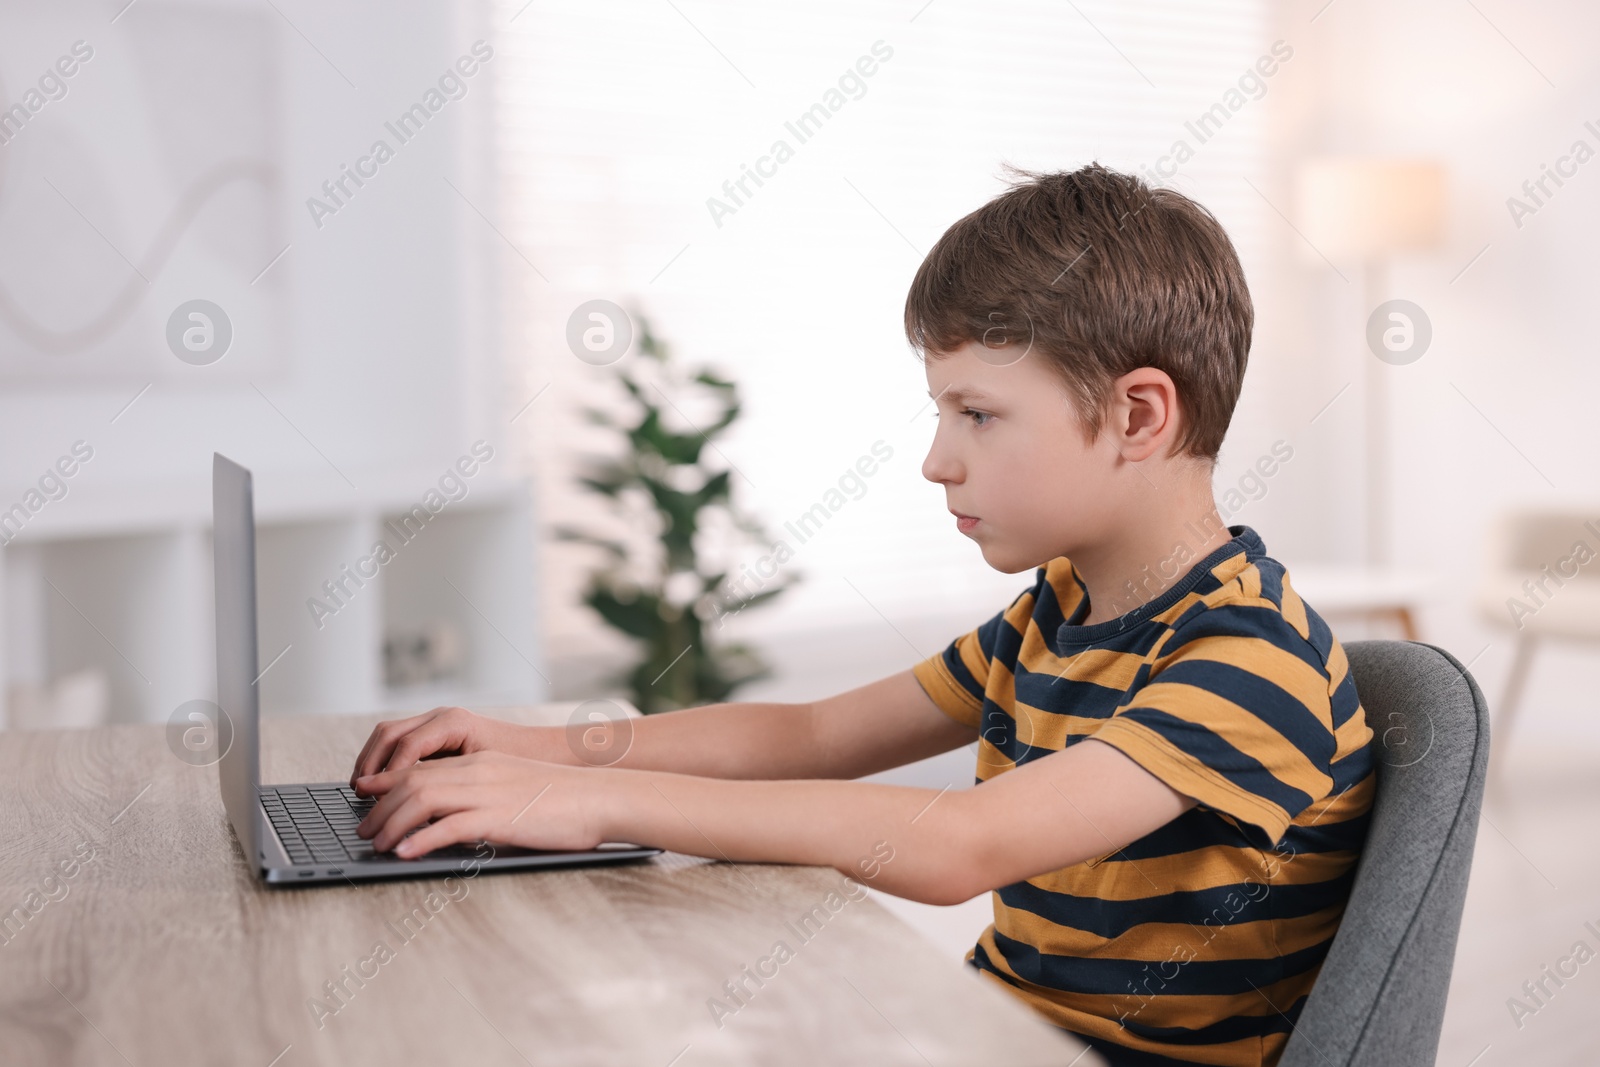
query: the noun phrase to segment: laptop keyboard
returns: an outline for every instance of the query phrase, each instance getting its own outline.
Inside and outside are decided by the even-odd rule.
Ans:
[[[260,786],[260,801],[294,865],[372,861],[408,862],[389,852],[375,852],[370,841],[357,836],[356,828],[376,802],[375,798],[358,796],[349,786],[330,784],[309,786]],[[482,859],[482,851],[469,845],[459,844],[436,849],[427,854],[428,858]],[[518,851],[502,849],[502,853]]]
[[[331,784],[327,786],[300,787],[288,786],[262,786],[260,792],[262,804],[293,864],[360,861],[375,859],[371,841],[357,836],[356,827],[375,803],[375,798],[357,796],[351,787]]]

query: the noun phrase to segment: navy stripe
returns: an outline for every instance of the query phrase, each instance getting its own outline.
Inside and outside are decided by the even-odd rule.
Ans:
[[[1358,785],[1375,771],[1370,746],[1357,751],[1333,764],[1332,771],[1333,785],[1332,792],[1336,796]]]
[[[1147,979],[1160,996],[1211,996],[1250,993],[1315,968],[1326,958],[1331,938],[1303,950],[1265,959],[1223,960],[1195,959],[1173,966],[1176,975],[1160,984],[1167,976],[1156,970],[1158,963],[1145,961],[1078,957],[1040,953],[1034,946],[1010,938],[996,930],[991,934],[1008,967],[1023,980],[1053,989],[1089,995],[1133,996]]]
[[[1147,923],[1186,923],[1198,928],[1195,935],[1209,941],[1208,930],[1255,921],[1296,919],[1322,911],[1347,899],[1354,868],[1333,879],[1314,883],[1268,885],[1265,871],[1257,883],[1242,882],[1192,891],[1174,891],[1148,897],[1120,900],[1081,896],[1050,890],[1022,881],[995,890],[1005,906],[1028,913],[1067,928],[1110,939],[1124,935]],[[1278,861],[1281,867],[1295,862],[1290,857]]]
[[[1089,613],[1090,607],[1087,590],[1080,577],[1073,572],[1072,576],[1075,592],[1073,601],[1074,606],[1070,617],[1062,618],[1062,613],[1058,605],[1056,629],[1062,624],[1080,625]],[[1047,633],[1053,631],[1045,628],[1049,620],[1040,619],[1040,629]]]
[[[1281,613],[1283,599],[1281,579],[1283,570],[1280,566],[1273,566],[1267,559],[1257,561],[1256,571],[1259,577],[1260,593],[1261,597],[1273,603]]]
[[[1056,1027],[1082,1040],[1101,1056],[1109,1067],[1202,1067],[1201,1061],[1175,1058],[1109,1044],[1101,1040],[1082,1035],[1063,1027]]]
[[[1212,1045],[1274,1033],[1284,1033],[1294,1028],[1276,1013],[1265,1016],[1235,1016],[1199,1030],[1192,1030],[1181,1027],[1148,1027],[1135,1021],[1141,1009],[1135,1009],[1121,1018],[1125,1029],[1149,1040],[1167,1040],[1176,1045]],[[1115,1067],[1125,1064],[1131,1067],[1191,1067],[1198,1062],[1129,1048],[1057,1024],[1055,1028],[1071,1035],[1092,1048],[1109,1064]],[[976,971],[987,971],[1014,989],[1021,989],[1021,985],[995,965],[982,945],[973,945],[973,958],[964,962]],[[1307,998],[1300,997],[1286,1014],[1296,1022]],[[1130,1005],[1137,1005],[1147,999],[1130,994]]]
[[[1030,623],[1051,632],[1063,622],[1062,608],[1055,590],[1046,577],[1047,567],[1039,567],[1036,571],[1034,588],[1035,603]]]
[[[1216,609],[1201,602],[1191,603],[1178,617],[1170,620],[1167,625],[1172,629],[1178,629],[1186,627],[1208,612]]]
[[[984,688],[968,669],[956,646],[953,642],[941,655],[942,662],[957,684],[977,701],[985,701]]]
[[[1092,680],[1071,677],[1070,660],[1064,674],[1032,672],[1020,666],[1015,671],[1016,700],[1033,708],[1050,713],[1070,714],[1076,716],[1105,718],[1126,700],[1128,690],[1100,684]]]
[[[1195,855],[1207,848],[1215,846],[1256,849],[1262,847],[1242,836],[1235,824],[1203,806],[1194,806],[1174,820],[1126,846],[1115,855],[1117,859],[1140,861],[1172,856]],[[1313,827],[1291,826],[1281,842],[1283,854],[1290,855],[1305,852],[1326,852],[1359,848],[1365,834],[1364,815],[1342,821],[1325,819]],[[1273,849],[1266,849],[1267,857],[1272,858]]]
[[[1323,659],[1278,611],[1269,608],[1234,604],[1224,604],[1211,608],[1175,632],[1171,643],[1161,650],[1162,659],[1193,641],[1212,637],[1235,638],[1242,637],[1259,639],[1295,656],[1315,670],[1326,680],[1331,681]]]
[[[1310,604],[1304,604],[1307,633],[1303,638],[1281,611],[1291,578],[1248,527],[1232,526],[1235,542],[1192,566],[1143,621],[1084,626],[1091,606],[1081,578],[1066,559],[1034,570],[1031,611],[1022,619],[1021,596],[974,631],[985,661],[1011,670],[1014,698],[1042,715],[1070,715],[1085,722],[1069,732],[1047,719],[1054,745],[1076,745],[1118,713],[1143,724],[1250,795],[1278,804],[1295,819],[1315,802],[1370,783],[1375,757],[1370,745],[1333,762],[1338,743],[1328,725],[1343,727],[1360,711],[1359,694],[1349,673],[1329,694],[1329,660],[1338,641]],[[1256,990],[1301,977],[1301,994],[1331,945],[1331,938],[1283,957],[1217,959],[1225,950],[1217,931],[1241,923],[1276,919],[1302,940],[1318,916],[1347,903],[1357,864],[1332,863],[1340,873],[1324,881],[1294,886],[1271,881],[1309,873],[1292,867],[1323,854],[1359,855],[1370,826],[1370,813],[1331,814],[1310,826],[1289,826],[1277,851],[1260,828],[1221,808],[1199,805],[1125,847],[1094,869],[1073,869],[1081,896],[1018,883],[996,891],[1026,931],[1031,917],[1108,942],[1087,957],[1067,956],[1045,928],[1033,946],[994,931],[995,957],[976,944],[967,965],[992,974],[1035,1003],[1052,989],[1104,996],[1126,1009],[1118,1036],[1157,1043],[1166,1054],[1143,1053],[1077,1033],[1112,1065],[1186,1065],[1206,1047],[1287,1033],[1300,1012],[1303,996],[1281,1014],[1264,1003],[1255,1008]],[[979,701],[982,736],[1019,766],[1059,750],[1019,738],[1014,703],[984,693],[952,644],[942,655],[951,675]],[[1182,719],[1184,692],[1165,708],[1141,705],[1138,694],[1152,681],[1168,681],[1225,697],[1253,716],[1212,730]],[[1142,876],[1159,863],[1202,862],[1206,848],[1260,848],[1266,855],[1230,858],[1229,884],[1180,892],[1146,883]],[[1220,641],[1214,659],[1184,659],[1185,646],[1206,637],[1259,639],[1294,656],[1317,674],[1247,671]],[[1253,998],[1239,1015],[1196,1017],[1197,1028],[1173,1025],[1173,1007],[1182,996],[1236,994]],[[1275,776],[1293,757],[1292,746],[1334,783],[1326,795],[1314,797]],[[1107,685],[1108,672],[1074,665],[1078,652],[1127,654],[1131,677]],[[1247,575],[1218,579],[1213,568],[1255,566],[1259,600],[1239,603]],[[1061,662],[1054,669],[1019,662],[1025,638],[1034,638]],[[1111,885],[1154,894],[1140,900],[1102,899]],[[1245,754],[1246,737],[1276,744],[1274,753]],[[1170,958],[1166,964],[1123,958],[1132,955]],[[1177,924],[1157,936],[1148,925]],[[1214,607],[1203,600],[1221,592]],[[998,688],[998,670],[987,677]]]
[[[1326,769],[1337,751],[1335,738],[1317,715],[1298,698],[1271,680],[1233,664],[1210,660],[1190,660],[1172,664],[1154,675],[1154,682],[1193,686],[1209,694],[1220,695],[1248,711],[1268,727],[1294,743],[1316,767]]]
[[[1120,715],[1147,727],[1169,740],[1176,748],[1202,762],[1244,791],[1278,804],[1293,818],[1316,799],[1296,788],[1285,784],[1254,758],[1236,748],[1223,738],[1202,727],[1155,708],[1133,707]]]
[[[1087,649],[1135,654],[1142,657],[1147,655],[1173,627],[1157,619],[1151,619],[1140,625],[1133,626],[1090,643],[1062,639],[1059,629],[1053,631],[1045,628],[1042,624],[1039,628],[1042,635],[1050,635],[1045,644],[1055,656],[1068,659]]]
[[[1192,853],[1216,845],[1231,847],[1254,847],[1244,840],[1235,828],[1207,809],[1195,805],[1180,816],[1130,844],[1118,853],[1118,858],[1137,861],[1147,859]]]
[[[1006,619],[1013,607],[1009,607],[998,612],[977,629],[978,644],[984,655],[986,661],[993,662],[998,655],[1004,663],[1020,646],[1021,636],[1013,624]]]
[[[1305,605],[1307,618],[1310,644],[1320,652],[1325,655],[1330,652],[1333,644],[1333,636],[1330,629],[1320,615],[1313,610],[1309,605]]]
[[[1330,697],[1332,723],[1335,729],[1343,726],[1359,707],[1359,696],[1352,673],[1347,670],[1345,675]]]
[[[1281,1013],[1263,998],[1259,1003],[1264,1013],[1256,1015],[1237,1015],[1202,1028],[1166,1027],[1151,1026],[1140,1024],[1136,1015],[1129,1015],[1123,1019],[1126,1030],[1141,1038],[1191,1047],[1218,1044],[1272,1034],[1286,1034],[1291,1032],[1307,997],[1301,996],[1288,1010]]]
[[[1293,826],[1286,832],[1283,844],[1285,853],[1291,847],[1295,853],[1312,853],[1346,851],[1359,851],[1365,842],[1370,822],[1370,812],[1364,812],[1358,816],[1338,822],[1324,820],[1313,826]]]

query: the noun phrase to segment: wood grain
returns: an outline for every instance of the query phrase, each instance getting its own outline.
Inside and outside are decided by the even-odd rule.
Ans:
[[[831,868],[713,862],[671,853],[628,865],[268,890],[249,875],[223,815],[215,767],[192,768],[170,753],[159,725],[0,734],[0,914],[21,908],[0,931],[0,1059],[9,1065],[242,1064],[249,1067],[428,1063],[670,1066],[731,1064],[1080,1064],[1102,1062],[1003,992],[948,960],[860,891],[832,912],[823,904],[845,881]],[[376,716],[269,719],[263,723],[263,777],[268,782],[342,780]],[[793,952],[738,1005],[723,989],[783,940]],[[564,723],[573,703],[493,712],[523,722]],[[792,926],[809,912],[821,917],[805,939]],[[710,998],[719,998],[732,1014],[713,1015]]]

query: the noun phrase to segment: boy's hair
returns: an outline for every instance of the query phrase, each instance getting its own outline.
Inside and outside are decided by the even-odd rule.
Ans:
[[[1148,187],[1140,178],[1092,164],[1071,172],[1040,173],[1007,167],[1023,180],[951,226],[924,259],[910,287],[905,308],[905,330],[914,349],[935,359],[971,340],[990,347],[1031,344],[1063,378],[1092,443],[1104,425],[1112,381],[1131,370],[1149,365],[1167,373],[1176,385],[1184,418],[1173,452],[1215,462],[1242,387],[1253,325],[1253,308],[1240,262],[1222,226],[1207,209],[1173,189]]]

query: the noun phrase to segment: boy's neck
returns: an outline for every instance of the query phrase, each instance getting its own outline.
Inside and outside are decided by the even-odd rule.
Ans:
[[[1091,625],[1116,619],[1161,595],[1210,553],[1233,538],[1210,498],[1201,507],[1162,516],[1155,522],[1147,515],[1096,546],[1083,546],[1068,556],[1088,592],[1090,611],[1081,624]]]

